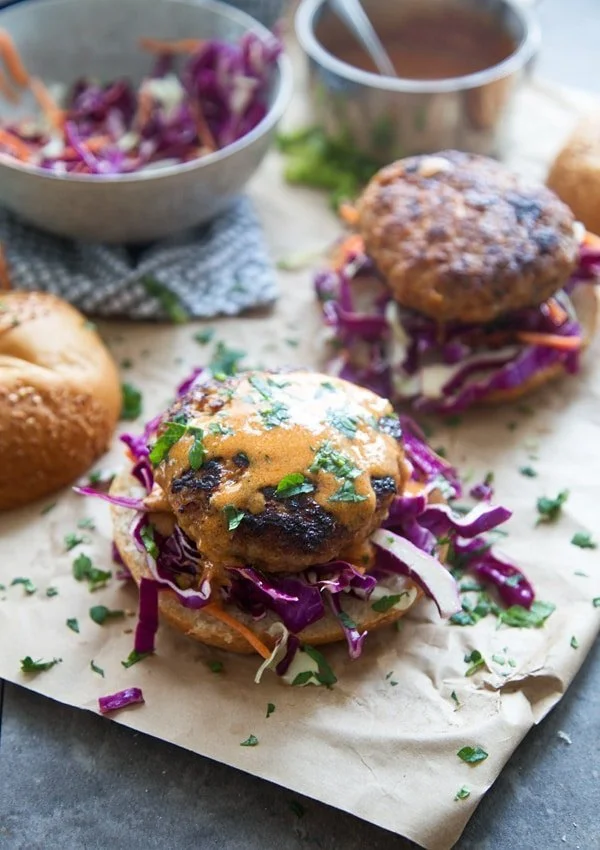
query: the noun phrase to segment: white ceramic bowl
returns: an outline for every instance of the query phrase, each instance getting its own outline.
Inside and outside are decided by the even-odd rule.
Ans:
[[[34,225],[58,235],[96,242],[147,242],[208,221],[231,203],[261,162],[273,138],[277,124],[290,98],[293,77],[288,59],[282,55],[273,75],[269,113],[255,129],[232,145],[198,160],[150,171],[120,175],[58,175],[2,157],[0,161],[0,204]],[[125,75],[137,84],[148,71],[152,59],[137,46],[140,38],[176,39],[185,37],[216,38],[234,41],[250,29],[265,37],[269,32],[251,17],[216,0],[34,0],[0,11],[0,26],[11,34],[29,71],[47,82],[69,83],[85,74],[106,81]],[[16,111],[3,101],[0,105],[0,118],[4,121],[31,112],[31,103],[24,102]]]

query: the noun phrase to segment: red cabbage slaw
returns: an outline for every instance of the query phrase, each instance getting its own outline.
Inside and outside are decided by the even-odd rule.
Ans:
[[[156,42],[152,52],[158,53],[153,69],[136,89],[127,78],[102,83],[82,76],[57,102],[48,106],[49,91],[46,87],[40,116],[5,124],[0,131],[0,153],[58,174],[118,175],[191,161],[228,146],[254,129],[266,117],[274,67],[283,47],[274,36],[264,39],[249,31],[236,43],[214,40],[191,40],[184,59],[176,65],[177,58],[169,48],[172,43]]]
[[[367,633],[360,632],[343,605],[350,597],[371,605],[383,604],[401,609],[409,607],[415,597],[407,578],[433,600],[441,616],[448,617],[461,609],[456,581],[438,559],[441,547],[451,540],[466,567],[476,573],[481,580],[496,586],[504,603],[529,607],[534,600],[533,588],[517,567],[493,555],[486,534],[511,517],[508,509],[484,503],[462,517],[445,504],[432,503],[433,492],[445,492],[450,499],[462,494],[456,470],[431,450],[415,423],[407,417],[401,417],[402,443],[412,470],[412,479],[420,485],[418,495],[396,496],[383,527],[373,535],[375,562],[367,573],[343,559],[312,566],[299,573],[264,573],[249,565],[230,565],[227,586],[213,587],[202,578],[203,566],[196,545],[176,524],[171,534],[165,536],[152,526],[150,512],[145,508],[144,497],[153,487],[153,471],[148,456],[148,447],[153,442],[161,421],[159,416],[148,423],[141,437],[122,435],[133,464],[132,473],[141,486],[140,496],[132,499],[98,493],[100,497],[133,511],[130,530],[135,547],[144,555],[150,576],[141,581],[139,614],[134,643],[135,650],[142,655],[153,651],[158,622],[158,595],[161,590],[172,590],[184,607],[198,610],[211,604],[232,606],[259,621],[269,613],[275,616],[280,627],[270,662],[262,665],[259,675],[267,665],[285,677],[302,646],[300,633],[329,612],[337,617],[346,637],[350,658],[359,658]],[[206,378],[206,371],[198,370],[178,388],[179,398]],[[94,488],[77,488],[83,495],[94,495]]]
[[[98,698],[99,712],[105,714],[124,708],[130,705],[143,703],[145,702],[141,688],[136,687],[131,687],[110,695],[103,696]]]
[[[409,402],[416,411],[455,415],[497,391],[518,387],[540,371],[559,363],[570,373],[578,371],[581,330],[570,296],[575,286],[581,283],[597,282],[600,278],[600,249],[581,245],[579,267],[565,286],[554,297],[559,309],[552,312],[548,303],[515,312],[486,326],[447,324],[440,336],[440,325],[425,316],[399,307],[389,292],[369,257],[355,247],[336,269],[321,270],[315,277],[316,292],[322,306],[324,320],[330,331],[337,356],[328,365],[331,373],[369,388],[395,402]],[[572,338],[574,345],[567,344],[567,350],[516,340],[519,333]]]

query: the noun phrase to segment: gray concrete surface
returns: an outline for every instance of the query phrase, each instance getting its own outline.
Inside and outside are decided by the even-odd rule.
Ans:
[[[0,724],[0,849],[5,850],[105,850],[109,848],[183,850],[227,848],[233,850],[300,850],[312,847],[328,850],[406,850],[413,845],[385,831],[273,785],[88,714],[69,709],[7,684]],[[460,850],[563,850],[600,850],[600,649],[596,646],[564,700],[541,725],[528,735],[480,806],[459,844]],[[539,10],[544,36],[544,50],[538,65],[538,73],[551,80],[600,92],[600,0],[542,0]],[[557,734],[561,729],[573,739],[570,746]]]

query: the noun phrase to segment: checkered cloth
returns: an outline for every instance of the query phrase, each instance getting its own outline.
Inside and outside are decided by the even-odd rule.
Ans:
[[[0,211],[0,241],[4,247],[11,283],[15,289],[44,290],[60,296],[88,315],[107,318],[125,317],[134,319],[184,321],[188,318],[207,318],[219,315],[235,315],[245,310],[270,304],[277,298],[276,275],[265,244],[262,229],[249,198],[242,197],[230,209],[207,225],[141,248],[89,244],[56,237],[31,227],[4,211]]]

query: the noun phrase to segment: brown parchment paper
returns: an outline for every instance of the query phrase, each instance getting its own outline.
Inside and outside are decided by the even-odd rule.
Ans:
[[[446,447],[450,459],[478,480],[489,469],[496,474],[496,499],[514,509],[503,551],[521,564],[542,598],[558,605],[543,630],[498,629],[492,616],[467,629],[441,623],[429,601],[420,605],[397,632],[393,628],[369,636],[362,658],[351,663],[342,644],[326,651],[339,680],[334,689],[289,688],[267,673],[259,687],[252,682],[258,660],[209,650],[162,626],[155,655],[126,670],[121,664],[131,650],[137,594],[131,586],[113,579],[105,589],[92,594],[72,577],[72,562],[80,550],[89,553],[98,567],[110,568],[110,523],[106,504],[64,492],[24,510],[0,516],[0,599],[0,676],[70,705],[97,712],[97,697],[133,685],[143,688],[146,704],[114,715],[114,720],[325,802],[408,837],[431,850],[446,850],[454,844],[477,804],[525,733],[561,698],[600,629],[600,612],[591,601],[600,594],[599,553],[573,547],[568,541],[577,530],[600,534],[598,504],[600,421],[600,345],[589,351],[582,375],[551,387],[531,400],[536,411],[528,415],[512,408],[475,413],[453,429],[437,426],[433,442]],[[309,270],[281,274],[281,298],[275,310],[267,315],[210,322],[218,339],[248,351],[248,365],[320,365],[323,338]],[[175,382],[209,358],[211,346],[201,346],[191,338],[198,325],[173,327],[110,323],[100,327],[118,361],[133,361],[124,378],[143,390],[145,419],[168,404]],[[282,184],[279,155],[272,153],[251,184],[251,193],[260,211],[275,258],[325,248],[340,230],[322,195]],[[546,164],[589,99],[535,84],[522,91],[512,123],[512,165],[539,178],[543,177]],[[568,486],[571,494],[556,525],[535,528],[537,496],[555,494]],[[85,533],[91,541],[67,554],[63,538],[82,517],[93,517],[97,530]],[[90,606],[99,604],[132,612],[125,620],[98,626],[88,616]],[[19,673],[19,658],[62,658],[52,670],[33,676]],[[490,668],[466,679],[463,655],[477,648],[490,662]],[[490,758],[473,768],[455,755],[463,745],[481,745]],[[124,456],[117,441],[99,468],[118,468]],[[17,575],[31,578],[38,589],[32,596],[10,583]],[[526,464],[536,467],[539,478],[524,478],[517,470]],[[515,668],[490,661],[494,653],[515,659]],[[455,793],[465,784],[472,792],[467,800],[455,801]],[[66,628],[65,620],[79,618],[79,635]],[[252,733],[260,740],[255,748],[239,746]],[[223,673],[212,673],[208,661],[223,660]],[[290,120],[300,115],[304,104],[298,95]],[[105,671],[105,679],[90,670],[91,659]],[[45,596],[48,586],[58,588],[58,596]],[[277,708],[267,720],[267,703]]]

